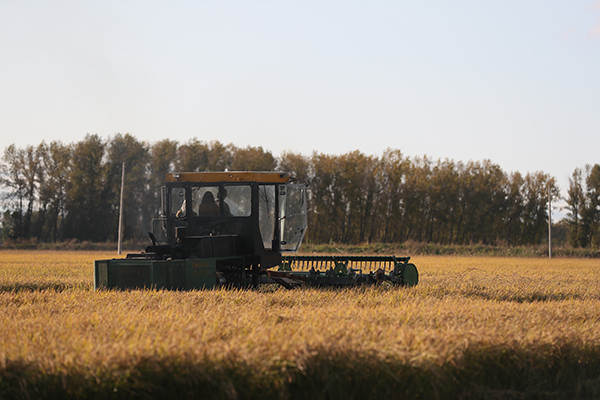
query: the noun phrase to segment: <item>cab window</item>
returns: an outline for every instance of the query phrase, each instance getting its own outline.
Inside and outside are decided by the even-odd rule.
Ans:
[[[186,217],[187,213],[186,206],[186,192],[185,188],[181,188],[175,187],[177,188],[172,188],[170,193],[171,215],[172,215],[178,218],[182,218]]]
[[[275,211],[275,185],[260,185],[258,189],[259,194],[258,198],[259,202],[259,227],[263,244],[265,249],[272,249],[272,242],[274,238],[275,222],[276,218]]]
[[[220,215],[220,208],[218,202],[219,186],[205,186],[203,187],[193,187],[192,190],[192,210],[191,208],[192,215],[202,217],[215,217]]]
[[[219,196],[219,203],[222,207],[221,211],[223,216],[246,217],[251,216],[251,195],[252,191],[250,185],[224,185]]]

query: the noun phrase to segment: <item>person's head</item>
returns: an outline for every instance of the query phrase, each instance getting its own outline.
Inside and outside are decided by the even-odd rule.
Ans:
[[[202,198],[201,204],[207,204],[214,203],[214,196],[212,192],[208,191],[206,192],[205,192]]]

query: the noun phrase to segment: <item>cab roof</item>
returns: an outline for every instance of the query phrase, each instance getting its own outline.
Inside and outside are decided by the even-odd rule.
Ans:
[[[272,183],[286,183],[292,180],[289,173],[285,172],[259,171],[238,171],[234,172],[181,172],[167,173],[165,177],[165,182],[249,182]]]

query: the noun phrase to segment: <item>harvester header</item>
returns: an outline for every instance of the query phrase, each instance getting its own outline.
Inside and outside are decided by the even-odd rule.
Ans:
[[[256,287],[261,284],[279,284],[287,288],[303,285],[316,286],[341,286],[389,283],[410,286],[418,283],[418,273],[416,267],[408,262],[410,257],[380,256],[296,256],[307,227],[307,185],[282,172],[177,172],[165,174],[165,185],[161,191],[161,215],[152,221],[152,231],[148,233],[152,243],[144,252],[128,254],[125,259],[95,260],[95,289],[106,288],[128,289],[135,288],[179,289],[207,289],[215,287]]]

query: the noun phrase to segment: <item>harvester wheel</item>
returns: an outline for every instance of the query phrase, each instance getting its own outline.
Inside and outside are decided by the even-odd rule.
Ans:
[[[418,271],[415,265],[410,263],[405,265],[404,266],[402,273],[403,285],[409,287],[414,286],[418,284]]]

